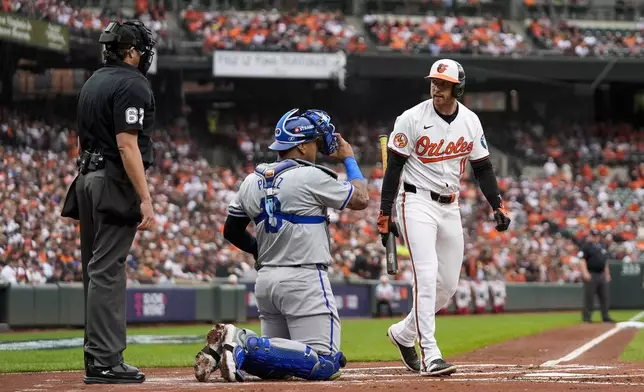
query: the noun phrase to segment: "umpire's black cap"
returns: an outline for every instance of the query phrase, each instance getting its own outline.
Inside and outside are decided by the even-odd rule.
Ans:
[[[120,48],[132,46],[143,52],[151,50],[155,43],[152,37],[151,31],[141,22],[137,20],[133,20],[122,23],[114,21],[109,24],[99,38],[99,42],[106,45],[109,48]]]

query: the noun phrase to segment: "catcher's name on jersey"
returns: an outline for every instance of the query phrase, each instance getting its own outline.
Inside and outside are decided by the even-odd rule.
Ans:
[[[395,121],[394,128],[388,143],[388,148],[399,154],[408,158],[402,173],[402,180],[421,189],[434,191],[440,193],[454,193],[459,191],[461,177],[465,171],[467,161],[477,161],[488,157],[489,153],[483,130],[478,116],[458,101],[458,113],[455,119],[450,123],[444,120],[435,109],[431,98],[403,112]]]

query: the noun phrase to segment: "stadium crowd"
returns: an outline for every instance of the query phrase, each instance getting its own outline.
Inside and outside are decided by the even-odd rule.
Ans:
[[[115,19],[122,21],[127,19],[120,10],[111,10],[107,8],[100,11],[93,9],[75,7],[69,2],[58,0],[2,0],[2,11],[9,13],[15,13],[42,20],[66,26],[78,33],[87,32],[101,32],[109,22]],[[163,40],[168,38],[168,29],[164,4],[163,0],[136,0],[134,12],[131,16],[140,20],[154,33],[157,40]]]
[[[530,161],[543,162],[550,158],[559,163],[565,163],[589,162],[594,165],[603,164],[626,164],[644,161],[644,129],[635,127],[627,123],[597,123],[581,125],[577,123],[561,124],[554,126],[545,126],[539,123],[530,123],[528,124],[514,124],[511,136],[508,140],[516,153]]]
[[[385,46],[395,51],[408,52],[428,52],[435,56],[440,53],[453,52],[468,54],[507,55],[525,53],[528,49],[524,37],[511,31],[503,19],[499,18],[469,18],[452,16],[442,17],[431,16],[419,17],[401,17],[379,16],[367,14],[363,18],[365,27],[378,46]]]
[[[644,219],[644,164],[639,165],[628,182],[620,182],[594,168],[577,172],[570,166],[547,162],[542,179],[501,178],[500,182],[513,222],[509,232],[496,233],[488,205],[475,184],[469,181],[469,172],[464,178],[460,201],[467,246],[464,257],[464,270],[472,277],[502,277],[508,281],[574,282],[580,280],[578,246],[542,222],[549,220],[573,230],[580,239],[591,227],[605,234],[606,245],[615,258],[625,261],[643,260],[644,250],[640,224]],[[183,128],[170,127],[155,133],[156,166],[148,171],[158,226],[152,231],[139,233],[127,261],[128,283],[132,285],[153,282],[208,281],[214,278],[252,278],[255,274],[252,257],[239,251],[223,239],[222,231],[228,203],[234,196],[240,181],[254,168],[250,164],[237,169],[210,166]],[[80,280],[82,276],[77,225],[60,217],[60,209],[67,189],[75,174],[76,138],[71,126],[59,120],[54,126],[5,110],[0,111],[0,262],[3,266],[0,279],[18,283],[36,283]],[[378,278],[382,272],[383,251],[375,225],[378,210],[382,171],[377,166],[369,174],[371,205],[364,211],[330,211],[333,263],[331,274],[334,278]],[[411,281],[410,263],[405,248],[401,247],[401,272],[398,278]]]
[[[565,20],[559,20],[546,17],[542,17],[531,20],[526,33],[540,46],[544,49],[555,50],[562,54],[582,57],[597,56],[612,56],[623,57],[627,56],[634,57],[644,55],[644,24],[640,23],[638,28],[624,30],[616,28],[612,29],[594,29],[580,27]]]
[[[180,12],[185,28],[195,37],[203,40],[205,52],[210,52],[215,49],[222,50],[260,50],[311,52],[331,52],[341,50],[349,52],[360,52],[366,50],[367,46],[364,38],[360,36],[352,25],[346,22],[341,12],[310,11],[290,13],[282,13],[277,10],[254,12],[239,12],[197,11],[189,8]]]
[[[399,16],[366,13],[362,17],[365,32],[377,47],[407,53],[453,53],[499,55],[528,55],[536,48],[573,56],[640,56],[644,54],[644,18],[627,28],[606,24],[601,28],[585,27],[583,22],[568,20],[561,15],[544,11],[547,7],[537,7],[532,0],[524,3],[530,17],[525,23],[525,31],[514,31],[503,18],[488,16],[466,17],[459,7],[476,3],[461,1],[455,12],[445,1],[437,0],[427,15]],[[342,12],[317,10],[285,12],[277,9],[248,12],[232,10],[224,11],[198,11],[190,5],[176,13],[179,22],[193,39],[202,41],[205,54],[216,50],[261,50],[309,52],[331,52],[341,50],[348,52],[362,52],[368,49],[369,44],[357,27],[347,21]],[[0,11],[16,13],[64,25],[79,33],[100,31],[113,19],[126,19],[132,17],[140,19],[154,32],[161,51],[175,46],[170,36],[180,37],[179,32],[169,32],[164,0],[135,0],[133,10],[79,8],[69,1],[53,0],[2,0]],[[436,7],[450,12],[436,13]]]

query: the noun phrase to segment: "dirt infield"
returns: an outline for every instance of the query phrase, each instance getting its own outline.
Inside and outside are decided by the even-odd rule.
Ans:
[[[216,372],[208,383],[200,383],[195,380],[192,369],[156,369],[146,370],[147,380],[144,384],[125,386],[87,386],[82,384],[82,372],[60,372],[11,374],[0,376],[0,391],[43,392],[100,390],[159,391],[201,391],[215,388],[219,390],[240,390],[246,392],[268,392],[277,389],[281,392],[301,392],[304,387],[315,387],[315,391],[369,391],[374,392],[394,390],[417,391],[428,389],[434,391],[471,392],[474,388],[477,392],[516,391],[559,391],[584,390],[620,391],[644,390],[644,370],[640,364],[630,364],[621,362],[617,359],[636,332],[633,328],[619,329],[612,325],[594,324],[575,326],[551,331],[494,345],[449,359],[459,366],[459,371],[450,377],[440,378],[423,378],[404,369],[400,363],[351,363],[339,380],[332,382],[315,382],[293,381],[267,382],[252,378],[242,384],[225,384]],[[599,336],[607,338],[596,345],[586,344]]]

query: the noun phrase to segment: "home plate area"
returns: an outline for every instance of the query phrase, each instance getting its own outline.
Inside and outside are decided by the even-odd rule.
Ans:
[[[432,390],[470,391],[474,388],[480,391],[554,390],[568,390],[580,388],[587,390],[623,390],[644,388],[644,371],[635,366],[629,369],[619,366],[602,366],[569,364],[552,366],[493,364],[459,364],[459,371],[452,376],[439,378],[421,377],[404,369],[397,365],[387,364],[380,366],[376,363],[363,363],[344,370],[341,379],[331,382],[312,382],[296,380],[275,382],[265,381],[249,376],[246,383],[225,383],[216,372],[208,383],[196,383],[193,377],[185,375],[184,371],[177,370],[175,375],[149,377],[146,386],[161,390],[171,390],[198,389],[211,387],[249,391],[268,391],[266,387],[279,388],[280,392],[291,391],[302,391],[303,386],[314,387],[316,391],[323,390],[415,390],[426,387]]]
[[[217,370],[208,382],[200,383],[195,379],[191,368],[156,369],[146,369],[147,379],[144,384],[122,385],[83,385],[80,371],[8,374],[0,376],[0,391],[51,392],[63,391],[70,392],[99,390],[108,391],[177,391],[232,390],[248,392],[361,391],[448,391],[453,392],[558,391],[582,390],[599,391],[625,391],[644,390],[644,370],[636,364],[615,363],[606,366],[561,364],[551,366],[471,363],[457,362],[460,370],[452,376],[438,378],[422,377],[406,370],[397,363],[352,363],[339,380],[326,382],[313,382],[294,379],[287,381],[264,381],[249,375],[245,383],[225,383]]]

